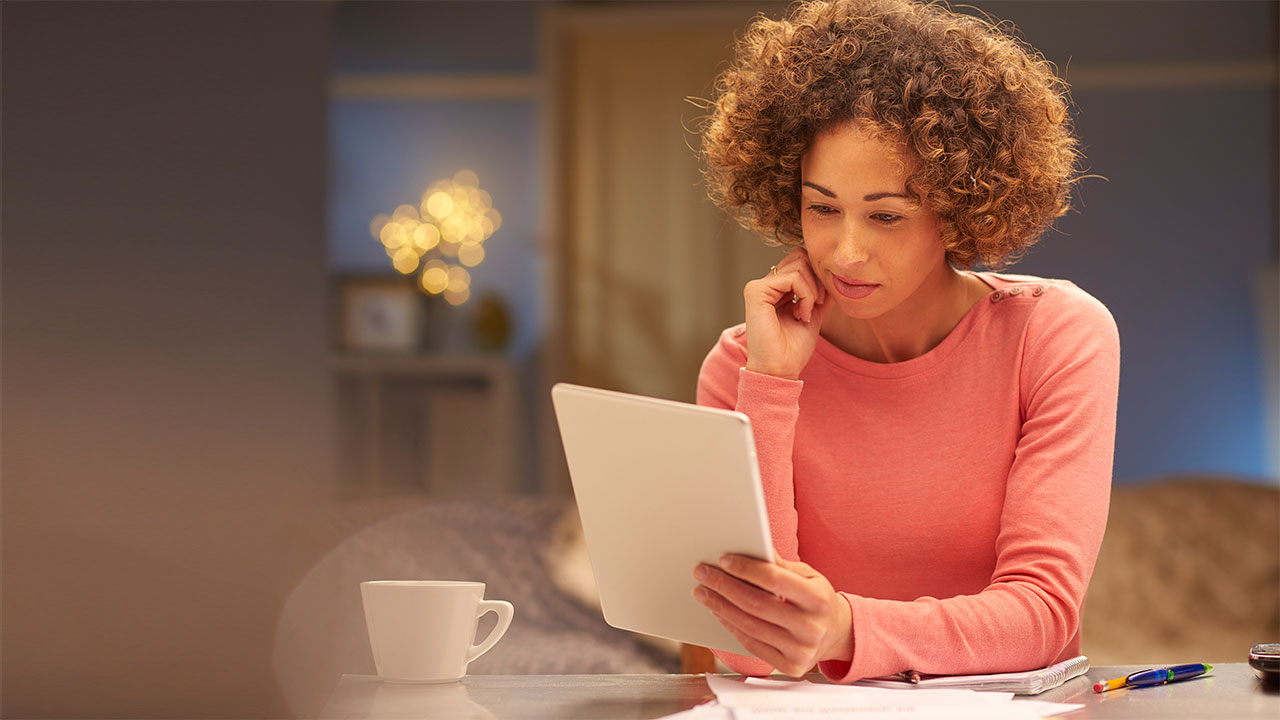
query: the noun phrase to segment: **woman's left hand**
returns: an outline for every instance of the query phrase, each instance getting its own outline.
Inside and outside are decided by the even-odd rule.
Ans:
[[[700,584],[694,591],[695,598],[709,609],[723,625],[754,655],[790,677],[799,677],[809,672],[817,662],[827,660],[852,660],[852,617],[847,601],[837,593],[827,579],[807,564],[778,558],[776,564],[738,555],[727,555],[719,560],[719,567],[700,563],[693,574]]]

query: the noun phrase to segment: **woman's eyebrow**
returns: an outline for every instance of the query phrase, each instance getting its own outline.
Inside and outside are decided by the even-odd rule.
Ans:
[[[916,199],[912,196],[904,193],[888,192],[880,192],[866,195],[863,199],[864,201],[871,202],[890,197],[900,198],[914,203]],[[808,181],[804,181],[802,185],[813,189],[826,196],[834,199],[838,197],[834,191]]]
[[[912,196],[904,193],[886,192],[879,193],[874,193],[864,196],[864,201],[874,201],[889,197],[900,198],[914,203],[916,199]]]
[[[833,191],[808,181],[804,181],[801,185],[811,188],[828,197],[835,199],[837,196]]]

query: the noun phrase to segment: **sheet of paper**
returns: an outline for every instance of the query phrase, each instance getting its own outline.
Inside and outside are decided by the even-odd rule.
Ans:
[[[867,720],[928,720],[934,718],[947,718],[957,720],[1030,720],[1068,711],[1083,706],[1027,701],[1012,701],[1012,693],[990,693],[951,689],[920,689],[909,692],[884,688],[833,685],[789,680],[757,679],[742,680],[708,674],[706,679],[720,706],[730,710],[734,720],[778,720],[783,719],[846,716]]]
[[[844,698],[854,697],[899,699],[900,689],[815,683],[804,680],[781,680],[769,678],[747,678],[742,684],[753,687],[789,692],[798,692],[807,695],[825,695]],[[979,692],[963,689],[923,689],[912,687],[912,694],[921,697],[920,702],[928,704],[980,705],[997,705],[1010,701],[1015,695],[1010,692]],[[724,686],[727,692],[732,692],[732,686]],[[719,679],[735,682],[727,678]]]
[[[714,702],[709,702],[690,709],[660,718],[659,720],[735,720],[732,709]]]

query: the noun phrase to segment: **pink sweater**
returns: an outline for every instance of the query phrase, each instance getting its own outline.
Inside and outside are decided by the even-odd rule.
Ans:
[[[703,363],[698,384],[698,404],[737,409],[751,417],[775,548],[783,557],[803,560],[825,575],[850,603],[853,623],[853,663],[823,662],[820,670],[831,679],[845,682],[913,669],[924,673],[963,674],[1031,669],[1079,654],[1081,608],[1105,528],[1112,466],[1119,368],[1119,342],[1114,320],[1101,303],[1068,281],[977,272],[994,290],[976,304],[936,348],[906,362],[883,364],[852,357],[820,338],[814,355],[797,381],[746,371],[745,326],[727,329]],[[759,675],[772,670],[763,660],[720,653],[734,671]]]

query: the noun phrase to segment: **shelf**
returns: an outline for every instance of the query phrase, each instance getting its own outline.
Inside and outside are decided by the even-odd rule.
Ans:
[[[331,357],[331,366],[346,394],[340,393],[344,460],[345,473],[350,483],[375,492],[416,488],[437,496],[482,497],[519,491],[516,473],[522,453],[516,428],[519,412],[515,368],[503,357],[490,355],[386,353],[343,353]]]

